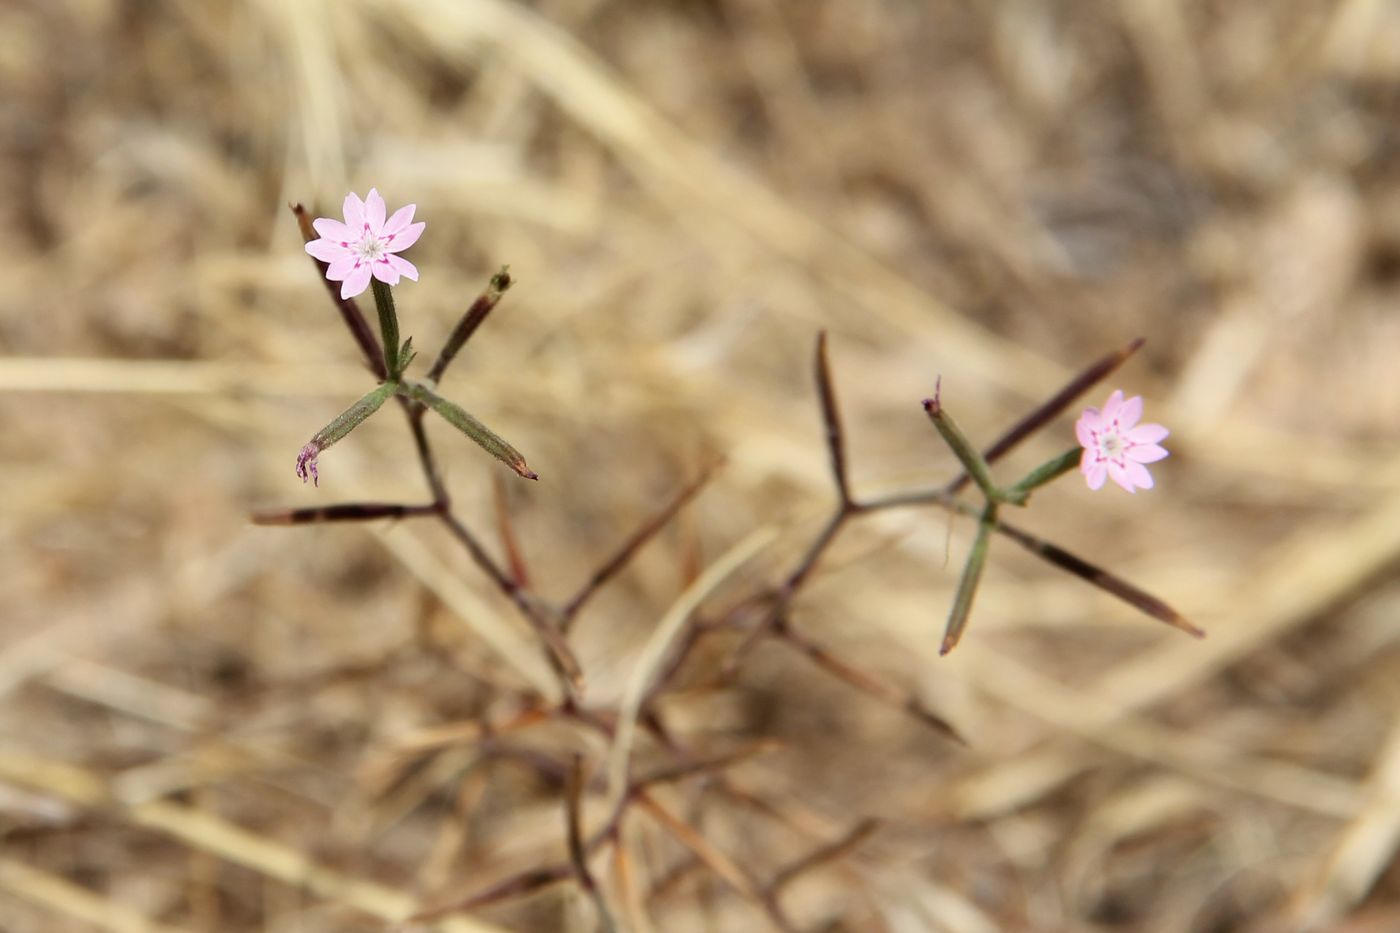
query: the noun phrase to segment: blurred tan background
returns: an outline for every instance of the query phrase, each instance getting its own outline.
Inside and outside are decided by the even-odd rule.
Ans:
[[[731,774],[781,820],[753,813],[693,782],[666,797],[727,860],[764,879],[864,817],[883,821],[872,839],[781,890],[793,928],[808,930],[1386,930],[1400,928],[1400,624],[1400,29],[1400,7],[1385,0],[998,2],[487,0],[201,3],[23,0],[0,7],[0,214],[6,284],[0,294],[0,930],[373,930],[565,854],[560,792],[519,762],[581,749],[596,766],[607,750],[595,737],[543,726],[496,755],[466,737],[383,777],[425,729],[509,713],[519,678],[473,635],[483,617],[516,626],[508,606],[433,524],[254,528],[253,508],[424,498],[407,431],[390,409],[322,457],[320,489],[297,483],[292,462],[305,439],[372,384],[305,254],[286,204],[337,217],[344,192],[377,186],[392,207],[416,201],[426,235],[409,253],[422,278],[397,290],[402,330],[428,355],[499,264],[518,281],[442,386],[527,453],[538,485],[505,476],[513,519],[538,590],[558,598],[713,455],[728,457],[712,483],[582,619],[572,636],[594,704],[615,704],[644,640],[693,572],[757,527],[778,532],[726,592],[776,578],[810,541],[832,499],[809,359],[824,327],[862,495],[940,482],[956,467],[917,407],[941,373],[945,400],[971,435],[986,441],[1090,360],[1141,335],[1148,345],[1111,383],[1146,397],[1147,417],[1173,428],[1154,491],[1089,493],[1075,473],[1039,495],[1020,523],[1164,597],[1210,633],[1197,643],[998,540],[967,636],[949,658],[935,652],[973,524],[930,510],[882,513],[847,531],[793,610],[806,631],[954,721],[971,743],[960,748],[772,646],[760,647],[733,684],[668,700],[673,729],[716,753],[759,738],[775,745]],[[626,834],[642,916],[657,930],[767,930],[772,919],[654,826],[637,819]],[[594,929],[590,905],[569,882],[447,920],[442,929]],[[491,487],[501,468],[440,423],[430,427],[461,516],[498,551]],[[1008,476],[1074,443],[1068,417],[1008,458]],[[617,897],[616,865],[596,863],[606,897]]]

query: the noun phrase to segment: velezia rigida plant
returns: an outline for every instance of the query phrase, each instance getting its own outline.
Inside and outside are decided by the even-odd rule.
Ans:
[[[1154,483],[1146,465],[1169,456],[1160,443],[1169,433],[1159,424],[1138,424],[1144,407],[1141,396],[1125,400],[1122,390],[1113,391],[1103,409],[1085,408],[1075,426],[1079,445],[1040,465],[1014,484],[1000,487],[993,479],[989,460],[999,453],[994,447],[985,457],[968,439],[941,403],[941,379],[933,397],[922,402],[928,417],[984,497],[978,530],[953,601],[940,651],[944,655],[956,646],[965,628],[986,559],[993,531],[998,527],[999,510],[1005,505],[1025,507],[1034,491],[1079,466],[1090,489],[1099,490],[1108,477],[1131,494],[1136,488],[1151,489]],[[1170,620],[1196,635],[1202,633],[1178,619]]]
[[[546,785],[560,787],[568,859],[524,871],[422,909],[420,921],[527,895],[547,885],[572,880],[587,894],[604,929],[614,929],[615,904],[634,912],[645,899],[625,887],[634,874],[622,826],[635,815],[680,844],[780,930],[793,929],[781,893],[800,875],[859,846],[881,827],[878,820],[860,817],[838,838],[821,843],[766,879],[707,846],[700,828],[668,809],[655,790],[704,780],[702,793],[750,813],[755,794],[732,779],[728,770],[765,746],[716,747],[713,733],[686,734],[668,722],[665,701],[698,682],[719,688],[733,686],[753,646],[766,642],[782,647],[846,686],[949,738],[963,738],[912,689],[894,683],[812,634],[793,612],[831,545],[851,521],[880,511],[932,506],[977,519],[977,531],[945,625],[940,653],[951,651],[964,633],[992,540],[1001,536],[1155,618],[1195,635],[1203,634],[1167,604],[1114,574],[1006,520],[1008,510],[1027,506],[1036,490],[1078,467],[1092,490],[1110,481],[1129,492],[1154,486],[1146,465],[1165,458],[1165,427],[1141,423],[1142,399],[1114,391],[1102,408],[1084,408],[1074,428],[1078,443],[1010,485],[994,480],[993,465],[1031,435],[1051,425],[1141,348],[1141,339],[1092,363],[984,449],[974,445],[944,406],[940,384],[922,407],[964,469],[943,484],[869,498],[858,495],[848,479],[847,447],[824,332],[817,336],[813,374],[837,502],[825,523],[785,573],[716,607],[702,573],[657,627],[642,657],[654,658],[618,705],[588,701],[585,674],[569,642],[574,624],[600,591],[701,491],[715,471],[712,467],[681,487],[599,562],[567,599],[552,603],[535,590],[527,556],[517,541],[503,504],[497,521],[504,560],[495,557],[454,509],[422,421],[430,409],[523,477],[537,479],[515,448],[437,391],[444,373],[513,284],[504,267],[466,309],[422,380],[407,375],[414,358],[411,340],[401,340],[392,287],[419,272],[401,253],[414,244],[425,229],[410,205],[389,215],[376,189],[364,199],[347,195],[342,218],[311,221],[299,204],[292,208],[329,293],[378,384],[312,437],[295,458],[299,477],[319,483],[317,458],[393,398],[407,421],[431,499],[425,503],[357,502],[258,513],[255,522],[273,524],[424,518],[441,522],[532,631],[550,668],[544,680],[530,678],[503,715],[485,714],[478,735],[500,737],[546,721],[566,725],[590,737],[553,754],[537,753],[525,759]],[[608,748],[606,811],[602,823],[585,832],[582,802],[601,788],[588,775],[602,770],[575,752],[600,741]],[[590,865],[602,850],[612,851],[614,896],[609,896]],[[394,755],[406,775],[440,747],[430,744],[418,752]],[[371,289],[380,325],[377,337],[355,300]],[[721,653],[695,650],[711,638],[728,639]],[[960,498],[970,485],[981,496],[981,504]],[[632,754],[639,741],[647,743],[647,757]],[[646,928],[646,917],[633,917],[630,927]],[[648,771],[634,762],[659,758]]]
[[[437,378],[460,346],[453,348],[451,340],[444,348],[443,355],[425,382],[407,378],[404,372],[415,357],[411,337],[399,343],[399,326],[392,289],[404,277],[417,281],[417,267],[397,254],[415,244],[425,228],[425,222],[413,222],[416,205],[407,205],[386,218],[386,204],[373,187],[363,201],[353,192],[347,195],[343,203],[344,222],[322,217],[311,224],[320,237],[305,244],[307,253],[326,264],[326,280],[342,282],[339,292],[342,301],[352,299],[371,287],[379,320],[383,354],[383,382],[319,431],[299,452],[296,464],[297,476],[320,485],[316,459],[325,450],[349,434],[395,394],[434,411],[524,478],[537,479],[517,450],[459,406],[434,392]]]

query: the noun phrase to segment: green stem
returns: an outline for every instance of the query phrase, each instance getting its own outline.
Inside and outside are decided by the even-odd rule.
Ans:
[[[400,394],[433,410],[489,453],[505,463],[520,476],[530,479],[538,479],[537,474],[530,470],[524,457],[516,449],[455,403],[443,398],[421,383],[406,380],[398,386]]]
[[[400,354],[399,331],[395,307],[390,286],[376,279],[371,279],[371,285],[379,318],[386,368],[391,382],[397,380],[402,371]]]
[[[980,578],[987,559],[991,534],[997,525],[998,502],[988,501],[982,513],[977,534],[963,571],[953,605],[950,612],[943,642],[940,649],[940,655],[946,655],[956,646],[967,624]]]
[[[1006,501],[1016,505],[1024,505],[1033,490],[1052,481],[1062,475],[1078,467],[1084,454],[1081,448],[1075,447],[1046,462],[1035,469],[1016,484],[1006,491]]]

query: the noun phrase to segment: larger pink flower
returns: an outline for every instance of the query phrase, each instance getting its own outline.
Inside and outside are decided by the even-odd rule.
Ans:
[[[398,210],[386,219],[386,205],[376,189],[372,188],[363,202],[353,191],[347,195],[343,203],[344,223],[328,218],[317,218],[312,225],[321,237],[306,244],[306,251],[329,266],[325,274],[329,280],[342,282],[341,297],[347,299],[360,294],[369,286],[371,276],[389,285],[397,285],[402,275],[417,282],[419,273],[414,265],[396,254],[415,244],[425,227],[424,222],[412,223],[416,205],[410,204]]]
[[[1098,490],[1108,477],[1132,494],[1136,488],[1152,489],[1153,480],[1145,465],[1166,458],[1170,453],[1158,444],[1169,435],[1168,429],[1158,424],[1138,424],[1142,414],[1143,402],[1140,396],[1125,400],[1122,390],[1114,390],[1101,411],[1092,407],[1086,408],[1076,423],[1076,435],[1084,450],[1081,460],[1081,468],[1090,489]]]

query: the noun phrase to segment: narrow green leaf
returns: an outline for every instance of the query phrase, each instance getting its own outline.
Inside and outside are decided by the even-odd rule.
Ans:
[[[975,446],[971,443],[941,404],[941,378],[936,385],[934,397],[924,400],[923,405],[927,415],[934,426],[988,500],[1000,500],[1003,494],[996,486],[992,478],[989,465]]]
[[[520,476],[530,479],[538,479],[537,474],[530,470],[524,457],[516,449],[455,403],[443,398],[421,383],[406,380],[399,388],[401,394],[430,408],[466,435],[490,454],[504,462]]]
[[[987,558],[991,533],[996,528],[998,505],[996,501],[988,501],[982,513],[977,535],[963,571],[948,620],[944,638],[940,650],[940,655],[946,655],[956,646],[967,624],[975,596]]]

